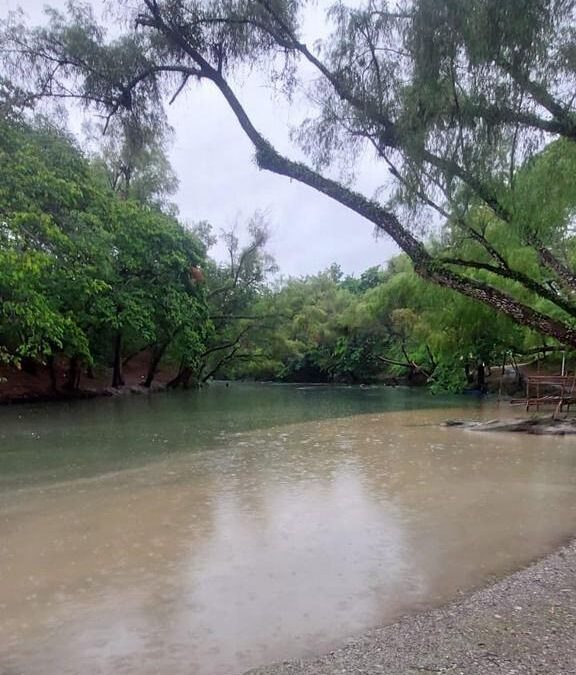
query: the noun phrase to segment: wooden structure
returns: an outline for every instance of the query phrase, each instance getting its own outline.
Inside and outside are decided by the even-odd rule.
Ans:
[[[565,375],[531,375],[525,377],[526,391],[526,399],[513,399],[510,404],[517,405],[525,405],[526,411],[530,411],[531,407],[535,407],[538,412],[541,406],[546,406],[555,405],[554,417],[565,410],[568,411],[571,405],[576,404],[576,371],[573,376]]]

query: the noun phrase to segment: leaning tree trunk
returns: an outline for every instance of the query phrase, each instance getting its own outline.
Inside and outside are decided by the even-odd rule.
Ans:
[[[122,334],[119,329],[115,338],[114,351],[113,370],[112,387],[116,388],[124,386],[125,383],[122,371]]]
[[[220,71],[212,66],[174,30],[163,24],[156,27],[167,33],[199,66],[201,76],[212,81],[220,91],[256,150],[256,162],[259,168],[290,178],[308,186],[345,206],[374,224],[378,229],[388,234],[412,261],[416,272],[421,276],[439,285],[450,288],[468,297],[475,299],[510,317],[517,323],[554,338],[564,345],[576,347],[576,330],[570,324],[538,311],[491,285],[466,276],[459,275],[432,257],[421,242],[417,240],[410,230],[402,225],[394,213],[384,208],[379,204],[314,171],[302,163],[295,162],[280,154],[255,127],[239,101]],[[520,277],[517,282],[523,283]]]
[[[190,380],[193,374],[193,371],[191,367],[181,362],[178,373],[173,379],[168,382],[167,387],[173,389],[180,387],[187,388],[189,385]]]

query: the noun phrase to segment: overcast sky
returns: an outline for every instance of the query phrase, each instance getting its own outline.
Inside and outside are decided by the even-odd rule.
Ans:
[[[175,198],[182,219],[188,222],[207,220],[218,231],[237,222],[245,223],[256,209],[267,213],[272,234],[269,249],[276,259],[283,275],[313,274],[335,262],[348,274],[358,274],[368,267],[383,263],[398,250],[388,238],[374,239],[372,225],[336,203],[307,187],[282,177],[256,169],[252,147],[219,93],[207,83],[190,86],[168,110],[169,121],[175,130],[171,161],[181,183]],[[301,121],[307,111],[302,99],[290,106],[253,75],[240,82],[236,92],[258,128],[283,151],[298,155],[298,150],[289,142],[288,129]],[[42,9],[47,4],[64,9],[65,0],[0,0],[0,16],[4,19],[9,11],[21,6],[36,24],[42,20]],[[366,160],[354,186],[370,196],[385,179],[382,167]],[[305,28],[305,38],[310,45],[324,27],[324,10],[330,3],[325,0],[318,0],[315,9],[310,11]],[[217,248],[211,252],[217,258],[223,254]]]

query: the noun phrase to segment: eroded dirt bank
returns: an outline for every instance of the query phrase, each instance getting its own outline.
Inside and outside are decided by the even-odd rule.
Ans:
[[[487,588],[446,606],[406,618],[395,624],[374,630],[349,642],[343,647],[318,658],[282,663],[250,671],[250,675],[309,675],[358,674],[413,675],[427,673],[456,673],[460,675],[570,675],[576,673],[576,540],[559,551]]]
[[[90,378],[83,372],[76,389],[70,390],[68,383],[68,373],[67,364],[63,362],[56,362],[52,375],[46,365],[32,364],[33,367],[18,369],[0,364],[0,404],[25,403],[82,399],[133,393],[146,393],[164,388],[166,384],[175,374],[174,368],[160,368],[153,384],[149,389],[143,386],[148,367],[149,356],[144,352],[133,357],[125,365],[123,371],[126,386],[116,389],[111,386],[112,376],[110,369],[100,369]]]

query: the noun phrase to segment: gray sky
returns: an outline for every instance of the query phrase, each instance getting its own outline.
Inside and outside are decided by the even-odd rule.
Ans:
[[[372,225],[336,203],[311,189],[281,176],[258,170],[254,161],[252,147],[218,92],[207,83],[190,86],[168,110],[169,120],[175,131],[171,160],[181,184],[175,199],[183,220],[190,222],[205,220],[211,223],[216,231],[247,220],[256,209],[267,213],[272,233],[269,249],[276,259],[283,275],[312,274],[335,262],[340,264],[344,272],[357,274],[371,266],[381,264],[398,251],[388,238],[374,239]],[[289,142],[288,129],[301,121],[307,112],[302,98],[290,106],[252,74],[237,84],[236,92],[258,128],[281,150],[300,157],[299,151]],[[0,0],[0,18],[20,5],[35,23],[42,21],[42,9],[47,3],[63,9],[65,0]],[[357,177],[355,187],[370,196],[385,178],[382,167],[366,159]],[[322,33],[324,9],[330,4],[325,0],[318,0],[316,7],[309,14],[305,28],[305,37],[311,45],[314,36]],[[223,254],[217,247],[211,252],[217,259]]]

